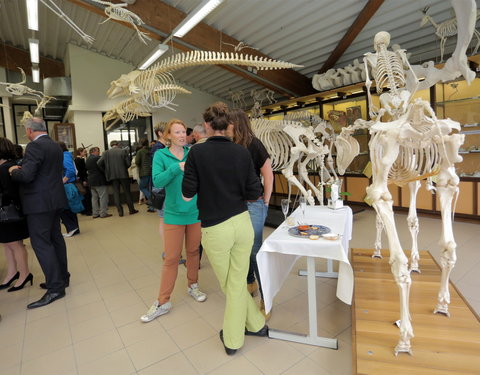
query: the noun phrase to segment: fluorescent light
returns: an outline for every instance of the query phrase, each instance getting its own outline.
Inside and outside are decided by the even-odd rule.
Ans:
[[[31,30],[39,31],[38,22],[38,0],[26,0],[27,13],[28,21],[28,28]]]
[[[168,51],[168,45],[163,44],[159,44],[144,60],[139,66],[138,70],[144,70],[146,69],[152,64],[162,55],[166,52]]]
[[[32,74],[32,81],[36,83],[39,83],[40,81],[40,74],[39,67],[37,66],[32,66],[32,70],[31,68]]]
[[[188,15],[172,32],[173,36],[181,38],[187,33],[220,4],[225,0],[205,0],[191,12]]]
[[[37,64],[39,63],[39,43],[38,39],[32,39],[30,38],[28,39],[30,52],[31,62]]]

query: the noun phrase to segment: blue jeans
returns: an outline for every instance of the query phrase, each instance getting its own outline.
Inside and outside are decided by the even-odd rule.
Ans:
[[[145,196],[148,202],[150,198],[150,190],[151,180],[151,176],[142,176],[141,178],[140,176],[139,189]],[[149,210],[153,210],[153,208],[149,206]]]
[[[261,282],[257,265],[256,256],[262,244],[263,240],[263,231],[265,222],[268,212],[268,205],[265,205],[263,197],[254,202],[247,202],[247,206],[254,231],[254,241],[251,252],[250,257],[250,262],[249,271],[247,277],[247,283],[253,283],[256,277],[258,283],[262,299],[263,299],[263,294],[261,286]]]

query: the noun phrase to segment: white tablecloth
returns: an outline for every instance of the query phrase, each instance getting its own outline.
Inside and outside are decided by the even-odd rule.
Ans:
[[[348,259],[349,243],[352,233],[352,224],[353,216],[351,208],[347,206],[337,210],[333,210],[323,206],[307,206],[304,221],[299,207],[291,215],[298,221],[314,225],[323,225],[329,227],[333,233],[337,233],[342,236],[337,240],[327,240],[322,238],[315,240],[294,237],[289,234],[284,222],[266,239],[257,255],[257,260],[262,286],[266,311],[270,311],[275,296],[281,288],[292,268],[300,256],[320,257],[339,261],[339,274],[337,286],[337,297],[345,303],[351,304],[353,289],[353,272]]]

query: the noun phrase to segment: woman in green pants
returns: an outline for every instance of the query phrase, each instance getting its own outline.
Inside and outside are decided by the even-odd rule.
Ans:
[[[184,199],[188,200],[198,194],[197,201],[202,230],[202,244],[206,252],[226,298],[226,303],[223,326],[220,336],[228,355],[232,355],[243,346],[245,335],[268,336],[268,328],[265,324],[265,319],[247,290],[246,277],[248,272],[250,254],[254,238],[254,232],[245,201],[257,199],[262,191],[261,183],[255,172],[251,158],[247,149],[234,143],[225,136],[227,128],[231,123],[228,112],[228,107],[223,103],[215,103],[205,111],[203,115],[207,132],[210,136],[207,141],[192,148],[187,158],[182,188]]]

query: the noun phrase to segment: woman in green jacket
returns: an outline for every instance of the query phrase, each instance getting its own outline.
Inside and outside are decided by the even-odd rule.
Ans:
[[[152,168],[152,176],[154,187],[164,187],[166,191],[164,222],[164,248],[166,255],[162,270],[160,290],[158,298],[153,304],[145,315],[140,318],[144,322],[149,322],[161,315],[168,313],[171,307],[170,297],[174,287],[178,271],[178,267],[184,240],[186,249],[187,265],[188,293],[198,302],[206,301],[207,295],[198,289],[199,248],[201,237],[200,221],[198,219],[198,211],[195,198],[188,202],[183,201],[181,189],[185,163],[189,149],[186,145],[186,126],[181,120],[171,119],[164,130],[164,136],[167,141],[167,147],[157,151],[154,156]]]

